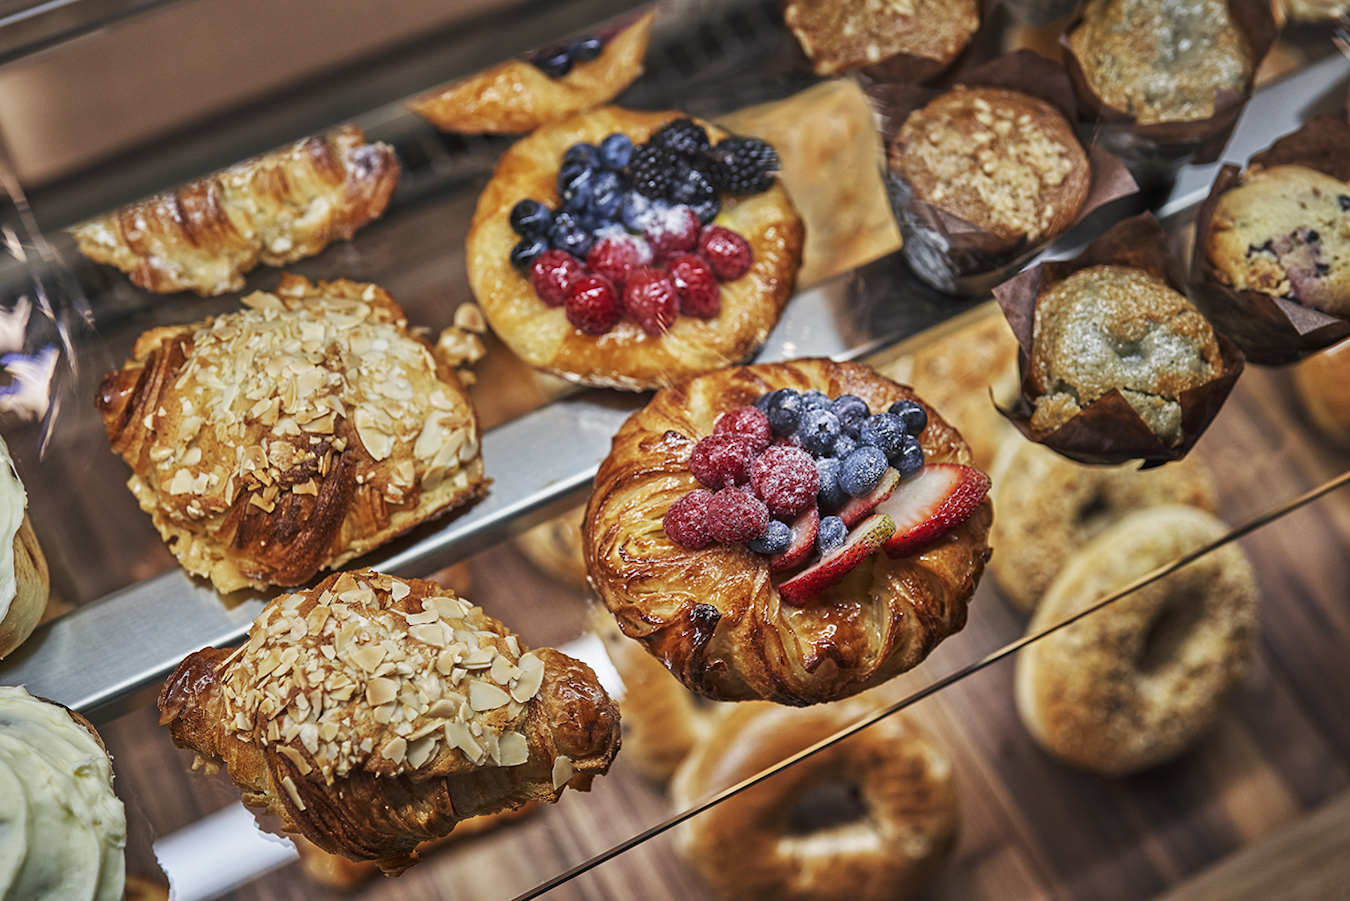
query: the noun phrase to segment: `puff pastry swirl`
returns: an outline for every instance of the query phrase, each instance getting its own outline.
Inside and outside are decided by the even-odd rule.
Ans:
[[[316,254],[334,240],[345,239],[383,213],[398,180],[399,166],[392,147],[382,143],[367,143],[359,126],[347,125],[323,135],[313,136],[77,225],[70,230],[81,252],[92,260],[119,268],[138,286],[158,294],[190,290],[206,297],[243,289],[245,274],[260,264],[282,266]]]
[[[987,497],[969,518],[921,553],[896,560],[878,552],[804,608],[782,603],[770,576],[769,561],[740,543],[716,544],[698,551],[681,548],[664,535],[663,516],[673,502],[698,485],[687,464],[695,442],[711,433],[717,416],[777,388],[818,389],[831,396],[856,394],[878,413],[904,397],[919,400],[910,389],[883,378],[866,366],[818,358],[723,369],[660,391],[619,429],[596,477],[585,520],[583,547],[591,582],[627,636],[638,640],[692,691],[717,700],[763,699],[798,706],[837,700],[881,683],[919,663],[940,641],[964,627],[968,602],[986,565],[992,506]],[[928,408],[928,426],[918,437],[928,462],[971,463],[971,453],[957,431]]]
[[[139,336],[129,361],[103,378],[97,401],[112,448],[133,467],[129,487],[186,570],[210,577],[221,591],[305,583],[322,568],[335,568],[435,515],[474,498],[485,489],[476,413],[457,376],[425,340],[409,335],[403,310],[378,285],[341,281],[312,285],[301,276],[285,275],[274,293],[257,292],[244,298],[245,310],[189,325],[155,328]]]
[[[386,873],[397,874],[417,861],[416,845],[449,833],[459,821],[531,802],[554,802],[566,786],[587,791],[594,777],[607,771],[619,747],[619,712],[587,665],[552,649],[528,650],[507,627],[433,582],[397,578],[365,570],[331,575],[308,591],[276,597],[251,625],[247,643],[235,650],[207,648],[185,658],[166,683],[158,700],[162,719],[177,746],[194,750],[208,770],[225,766],[247,805],[280,819],[283,828],[348,859],[375,861]]]

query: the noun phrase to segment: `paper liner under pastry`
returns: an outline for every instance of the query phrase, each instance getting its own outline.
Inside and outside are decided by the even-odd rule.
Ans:
[[[1144,469],[1184,457],[1219,411],[1244,367],[1243,355],[1236,345],[1216,330],[1223,366],[1221,374],[1206,384],[1180,393],[1182,436],[1177,446],[1165,445],[1119,391],[1114,389],[1083,407],[1082,411],[1050,433],[1039,434],[1030,426],[1035,394],[1030,382],[1034,319],[1037,300],[1048,286],[1092,265],[1114,264],[1135,267],[1165,280],[1173,289],[1183,293],[1176,264],[1168,252],[1166,233],[1149,212],[1120,221],[1072,260],[1041,263],[995,288],[993,292],[1018,340],[1022,392],[1010,409],[1001,411],[1028,439],[1043,444],[1068,458],[1087,464],[1118,464],[1142,459]]]
[[[955,295],[983,295],[1015,273],[1042,250],[1106,203],[1137,192],[1137,186],[1124,164],[1100,147],[1087,149],[1092,184],[1073,221],[1063,229],[1031,243],[1025,236],[1010,239],[960,218],[929,202],[916,198],[910,185],[887,165],[883,172],[892,209],[903,237],[902,255],[918,278],[938,290]],[[1073,88],[1062,66],[1031,51],[1021,50],[997,58],[963,76],[961,85],[1007,88],[1045,101],[1062,113],[1071,124],[1076,122]],[[894,155],[894,142],[906,118],[942,92],[907,84],[874,84],[867,88],[889,155]]]
[[[1068,34],[1082,22],[1076,19],[1060,37],[1065,68],[1073,84],[1085,122],[1093,122],[1094,143],[1109,151],[1123,162],[1144,189],[1170,184],[1180,167],[1189,163],[1203,164],[1217,160],[1252,92],[1257,69],[1279,32],[1267,0],[1229,0],[1230,11],[1235,27],[1241,32],[1251,56],[1251,70],[1242,93],[1220,90],[1216,95],[1213,115],[1203,119],[1140,124],[1134,115],[1109,105],[1093,91],[1069,43]]]
[[[1239,346],[1249,361],[1261,365],[1287,365],[1350,336],[1350,321],[1288,299],[1250,290],[1236,290],[1226,285],[1205,254],[1214,212],[1222,193],[1241,184],[1243,172],[1238,166],[1229,163],[1221,169],[1197,215],[1187,287],[1188,295],[1217,329]],[[1279,165],[1300,165],[1345,181],[1350,181],[1350,124],[1343,118],[1321,114],[1251,158],[1248,167],[1269,168]]]

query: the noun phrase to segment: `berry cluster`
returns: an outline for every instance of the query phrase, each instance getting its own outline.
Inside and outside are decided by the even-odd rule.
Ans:
[[[510,210],[510,225],[521,238],[510,253],[511,264],[528,276],[539,298],[548,306],[564,306],[570,323],[589,334],[604,334],[627,315],[651,335],[665,332],[680,314],[713,319],[720,310],[720,282],[735,280],[749,270],[754,258],[746,239],[727,228],[710,224],[721,208],[720,192],[743,194],[768,190],[778,163],[775,151],[761,140],[730,137],[711,147],[705,129],[689,119],[677,119],[653,134],[648,142],[636,146],[624,133],[611,134],[598,144],[575,144],[564,153],[557,180],[560,207],[556,210],[531,197],[520,201]]]
[[[563,46],[554,46],[535,51],[526,56],[525,60],[539,69],[550,78],[559,79],[567,75],[576,63],[593,61],[600,56],[605,44],[598,36],[583,36],[575,39]]]
[[[762,395],[753,406],[735,408],[719,418],[711,435],[697,442],[690,454],[689,469],[702,486],[674,502],[663,520],[666,534],[674,543],[694,551],[716,543],[745,542],[751,550],[771,557],[771,570],[781,572],[804,563],[813,552],[825,557],[842,548],[850,528],[862,520],[904,480],[924,469],[924,453],[916,437],[927,425],[926,409],[912,400],[897,401],[885,412],[873,414],[861,397],[845,394],[833,399],[818,390],[800,392],[786,388]]]

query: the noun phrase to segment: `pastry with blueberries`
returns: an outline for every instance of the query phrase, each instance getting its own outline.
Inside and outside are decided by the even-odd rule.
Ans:
[[[655,13],[648,12],[635,19],[572,38],[566,42],[533,51],[522,58],[503,63],[474,76],[428,92],[408,102],[409,109],[441,130],[467,134],[524,134],[540,126],[610,102],[641,75]]]
[[[583,528],[583,550],[592,583],[624,633],[641,644],[691,690],[713,700],[763,699],[797,707],[836,700],[875,686],[919,664],[938,643],[964,626],[970,600],[989,556],[988,534],[992,519],[988,476],[972,464],[970,450],[957,432],[911,391],[861,364],[802,359],[723,369],[660,391],[620,429],[596,477]]]
[[[470,285],[493,330],[512,351],[535,368],[587,385],[632,390],[656,389],[744,360],[765,341],[792,292],[805,238],[802,221],[777,175],[779,163],[775,149],[761,140],[730,135],[710,124],[673,112],[636,112],[607,107],[540,128],[504,153],[478,202],[466,244]]]

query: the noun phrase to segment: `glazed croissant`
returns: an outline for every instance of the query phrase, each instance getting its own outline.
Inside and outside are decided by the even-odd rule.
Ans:
[[[92,260],[119,268],[138,286],[160,294],[189,290],[206,297],[243,289],[245,274],[261,263],[278,267],[318,253],[335,239],[348,239],[359,229],[382,214],[397,183],[400,169],[392,147],[381,143],[367,144],[360,128],[349,124],[326,134],[307,138],[71,228],[80,251]]]
[[[395,875],[417,861],[416,845],[449,833],[460,820],[537,801],[555,802],[565,786],[587,791],[594,776],[606,773],[619,747],[619,713],[587,665],[551,649],[529,650],[502,624],[430,581],[399,579],[365,570],[332,575],[310,590],[274,599],[251,625],[248,642],[236,650],[207,648],[181,662],[158,699],[162,719],[177,746],[194,750],[210,771],[224,765],[249,806],[280,818],[284,829],[351,860],[373,860],[387,873]]]
[[[133,469],[128,485],[185,569],[209,577],[221,591],[305,584],[321,569],[335,568],[433,516],[476,497],[485,487],[476,412],[456,375],[426,341],[409,334],[402,309],[378,286],[344,280],[313,285],[300,276],[285,275],[274,293],[257,292],[244,298],[245,310],[190,325],[156,328],[140,336],[129,361],[103,378],[97,400],[112,447]]]

